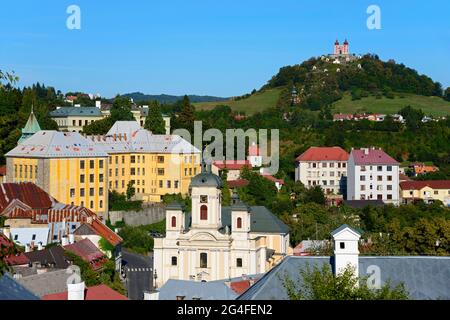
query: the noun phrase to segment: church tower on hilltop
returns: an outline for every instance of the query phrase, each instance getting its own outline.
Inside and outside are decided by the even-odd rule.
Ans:
[[[342,45],[340,44],[338,40],[336,40],[334,47],[334,55],[348,55],[349,53],[349,43],[346,39]]]

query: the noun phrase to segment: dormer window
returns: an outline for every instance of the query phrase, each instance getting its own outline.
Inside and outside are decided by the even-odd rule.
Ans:
[[[200,198],[200,203],[208,203],[208,196],[206,195],[201,195]]]
[[[340,249],[345,249],[345,242],[340,242]]]

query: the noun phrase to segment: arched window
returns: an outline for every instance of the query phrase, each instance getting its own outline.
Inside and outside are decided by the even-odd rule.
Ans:
[[[207,268],[207,253],[200,253],[200,268]]]
[[[202,205],[200,209],[200,220],[208,220],[208,209],[206,205]]]
[[[176,227],[176,218],[174,215],[171,219],[171,227],[174,228]]]
[[[237,228],[240,229],[242,228],[242,219],[243,218],[239,217],[237,219]]]

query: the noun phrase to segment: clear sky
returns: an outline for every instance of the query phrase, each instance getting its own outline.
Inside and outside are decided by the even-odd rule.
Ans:
[[[450,1],[446,0],[276,0],[131,0],[127,1],[97,0],[16,0],[2,2],[0,9],[0,69],[4,71],[14,70],[21,79],[19,85],[29,85],[38,81],[66,92],[70,90],[98,93],[109,98],[117,93],[137,91],[154,94],[204,94],[220,96],[232,96],[246,93],[265,84],[282,66],[299,63],[308,58],[331,52],[335,40],[349,38],[351,53],[376,53],[384,60],[392,58],[428,75],[446,87],[450,85]],[[381,9],[381,30],[369,30],[366,25],[367,7],[376,3]],[[74,4],[81,8],[81,30],[70,30],[66,27],[67,7]]]

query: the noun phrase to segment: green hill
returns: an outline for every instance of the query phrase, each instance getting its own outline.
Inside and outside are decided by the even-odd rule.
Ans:
[[[385,97],[378,99],[372,96],[352,101],[350,94],[344,94],[343,98],[333,104],[333,113],[359,113],[368,112],[372,113],[393,114],[398,112],[402,108],[409,105],[417,109],[422,109],[426,115],[439,116],[446,116],[450,114],[450,102],[444,100],[444,99],[434,96],[424,96],[412,94],[402,94],[403,98],[398,97],[401,95],[396,95],[395,99],[389,99]]]
[[[247,98],[240,100],[227,100],[220,102],[210,102],[194,103],[197,110],[209,110],[213,109],[216,105],[226,105],[230,106],[233,111],[240,112],[244,112],[248,115],[251,115],[269,108],[275,107],[281,92],[283,88],[274,88],[265,90],[256,93]]]

